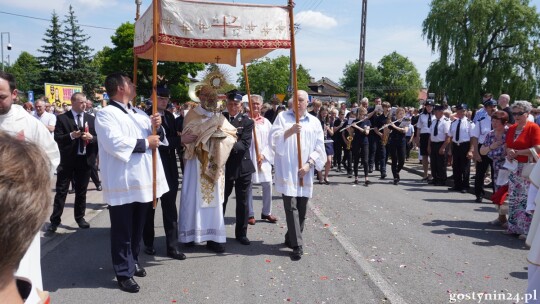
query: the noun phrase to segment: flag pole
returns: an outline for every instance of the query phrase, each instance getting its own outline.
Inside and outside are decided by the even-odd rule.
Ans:
[[[297,74],[296,65],[295,46],[294,23],[294,13],[293,15],[294,4],[292,0],[288,0],[289,15],[290,23],[291,50],[291,66],[292,76],[293,94],[292,92],[296,124],[299,124],[298,99],[298,93]],[[301,149],[301,144],[300,135],[298,132],[296,135],[297,140],[298,160],[298,169],[300,170],[303,164],[302,160]],[[300,187],[303,187],[303,178],[299,179],[299,183]]]
[[[157,70],[158,48],[159,22],[159,0],[153,0],[153,41],[152,82],[152,115],[155,115],[157,112]],[[157,150],[155,147],[152,151],[152,175],[153,205],[154,210],[157,204]],[[152,130],[152,134],[155,135],[157,134],[157,130],[153,125]]]
[[[247,70],[246,64],[243,64],[243,69],[246,82],[246,92],[248,96],[248,103],[250,111],[250,115],[253,119],[253,107],[252,103],[250,90],[249,83],[248,71]],[[259,171],[261,171],[261,167],[259,164],[260,155],[259,153],[259,149],[256,131],[256,123],[254,120],[253,133],[253,137],[254,145],[255,149],[256,159],[258,166]]]

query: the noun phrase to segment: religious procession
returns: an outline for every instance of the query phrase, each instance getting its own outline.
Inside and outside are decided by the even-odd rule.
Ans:
[[[25,92],[18,87],[26,81],[2,70],[0,76],[0,223],[4,232],[0,234],[0,303],[278,303],[443,303],[503,301],[540,303],[540,215],[534,212],[540,199],[540,107],[537,100],[512,99],[510,90],[497,90],[498,96],[483,89],[479,97],[452,98],[438,91],[418,90],[414,103],[403,104],[393,93],[363,97],[363,71],[359,68],[359,87],[354,101],[323,95],[324,84],[337,85],[328,79],[300,87],[296,54],[294,2],[283,6],[183,0],[154,0],[141,16],[137,10],[133,41],[133,75],[116,69],[103,77],[104,98],[96,108],[90,93],[75,91],[60,105],[44,95],[33,102],[20,102]],[[207,79],[190,79],[187,101],[173,101],[176,87],[167,83],[160,72],[165,62],[241,66],[242,87],[230,88],[217,67]],[[249,65],[279,49],[290,51],[290,85],[288,94],[268,94],[250,91]],[[140,96],[138,90],[148,84],[151,96]]]

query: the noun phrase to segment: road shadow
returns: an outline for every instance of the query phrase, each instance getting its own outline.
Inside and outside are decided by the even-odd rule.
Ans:
[[[67,240],[59,244],[57,248],[46,255],[42,260],[42,273],[45,290],[54,292],[60,289],[73,288],[98,288],[117,289],[118,287],[112,267],[112,262],[110,252],[110,228],[89,228],[91,229],[80,230],[76,232]]]
[[[205,258],[210,256],[231,255],[254,256],[267,256],[271,255],[276,256],[289,256],[291,251],[282,243],[278,244],[268,243],[258,240],[251,240],[251,245],[243,245],[234,238],[230,238],[228,237],[224,245],[225,249],[225,253],[216,253],[206,248],[206,241],[200,244],[196,244],[193,246],[187,247],[182,244],[180,246],[180,251],[186,254],[187,258]],[[156,247],[157,252],[164,252],[164,248],[160,250]],[[142,254],[141,256],[145,255],[145,259],[148,259],[148,255]],[[160,242],[164,244],[164,240]],[[194,254],[198,254],[195,257]]]
[[[442,235],[455,235],[478,239],[478,241],[473,241],[472,244],[485,247],[501,246],[513,249],[529,250],[525,245],[524,241],[518,239],[517,236],[513,236],[503,235],[501,229],[484,222],[464,221],[434,220],[427,223],[423,223],[424,226],[433,227],[440,227],[440,229],[431,231],[432,233]]]
[[[471,199],[467,198],[454,199],[441,197],[442,198],[423,199],[424,201],[431,202],[435,202],[454,203],[466,203],[471,204],[469,203],[474,203],[474,198]]]

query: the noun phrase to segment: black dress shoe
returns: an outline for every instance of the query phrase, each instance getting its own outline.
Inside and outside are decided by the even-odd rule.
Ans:
[[[483,196],[476,196],[475,202],[480,203],[481,203],[483,198],[481,197]]]
[[[298,246],[294,248],[292,254],[291,253],[291,258],[293,261],[297,261],[301,259],[301,257],[303,254],[303,250],[302,246]]]
[[[139,292],[140,288],[140,287],[135,281],[133,278],[129,278],[124,280],[118,281],[118,284],[121,290],[127,292],[131,293],[135,293]]]
[[[246,245],[250,245],[250,240],[245,236],[241,237],[238,237],[235,239],[241,243],[241,244]]]
[[[49,232],[53,233],[56,232],[57,229],[59,225],[55,224],[53,224],[51,223],[48,227],[46,231]]]
[[[184,243],[183,246],[185,247],[189,247],[187,248],[192,247],[196,246],[195,245],[195,243],[193,240],[192,242]]]
[[[462,189],[460,192],[464,194],[468,192],[468,190],[466,189]]]
[[[455,191],[459,192],[463,190],[454,187],[450,187],[449,186],[448,191]]]
[[[393,183],[395,185],[397,185],[399,180],[396,178],[394,178]]]
[[[386,178],[387,175],[383,173],[383,175],[382,173],[380,179],[382,180]]]
[[[174,259],[179,260],[184,260],[186,259],[186,255],[185,254],[180,252],[178,249],[174,248],[167,250],[167,256]]]
[[[80,228],[85,229],[89,228],[90,226],[90,224],[83,218],[79,220],[78,219],[77,223]]]
[[[138,277],[145,277],[147,274],[144,268],[142,267],[137,263],[135,263],[135,271],[134,275]]]
[[[207,241],[207,245],[206,245],[208,249],[216,253],[223,253],[225,250],[225,248],[223,244],[212,241]]]
[[[103,186],[99,185],[97,186],[96,187],[97,192],[98,191],[102,191],[102,187]]]
[[[154,255],[156,254],[156,250],[155,249],[153,246],[146,246],[144,250],[144,252],[148,255]]]

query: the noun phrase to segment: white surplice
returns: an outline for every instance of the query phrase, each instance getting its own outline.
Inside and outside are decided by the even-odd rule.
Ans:
[[[60,155],[58,146],[48,129],[39,121],[25,110],[22,106],[13,104],[8,114],[0,115],[0,130],[5,131],[11,135],[34,143],[41,147],[49,158],[51,167],[51,178],[60,161]],[[16,275],[20,277],[28,278],[36,288],[43,290],[40,259],[40,235],[38,231],[31,244],[20,263]]]
[[[147,114],[140,110],[132,107],[126,113],[116,107],[108,105],[96,114],[95,127],[98,138],[99,156],[103,190],[103,201],[112,206],[124,205],[135,202],[144,203],[150,202],[153,198],[152,165],[152,149],[147,149],[145,153],[132,153],[138,139],[145,139],[152,134],[151,120]],[[157,153],[157,198],[169,190],[159,153]]]
[[[274,161],[275,173],[275,190],[287,196],[296,197],[306,197],[311,198],[313,189],[313,177],[314,173],[313,168],[303,177],[303,187],[299,185],[298,171],[299,167],[298,162],[297,135],[294,134],[285,139],[283,134],[296,123],[295,118],[295,114],[291,109],[280,113],[277,117],[270,131],[271,145],[275,153]],[[301,129],[300,134],[302,165],[311,159],[315,162],[315,167],[318,171],[322,170],[327,160],[324,143],[324,136],[319,119],[308,113],[300,118]]]
[[[270,144],[270,132],[272,125],[268,119],[261,117],[264,121],[262,124],[255,121],[255,127],[257,140],[258,144],[259,154],[265,157],[262,163],[261,168],[259,171],[255,150],[255,144],[253,139],[251,142],[250,153],[256,172],[252,176],[252,183],[257,184],[264,182],[272,182],[272,165],[274,161],[274,152]]]
[[[223,212],[224,190],[225,182],[224,173],[218,177],[217,181],[213,183],[202,177],[201,170],[201,163],[195,155],[193,158],[184,160],[184,167],[183,178],[180,201],[178,231],[179,240],[181,243],[213,241],[219,243],[226,243],[226,233]],[[215,114],[204,109],[199,106],[191,110],[196,112],[203,117],[200,121],[201,124],[209,120]]]

